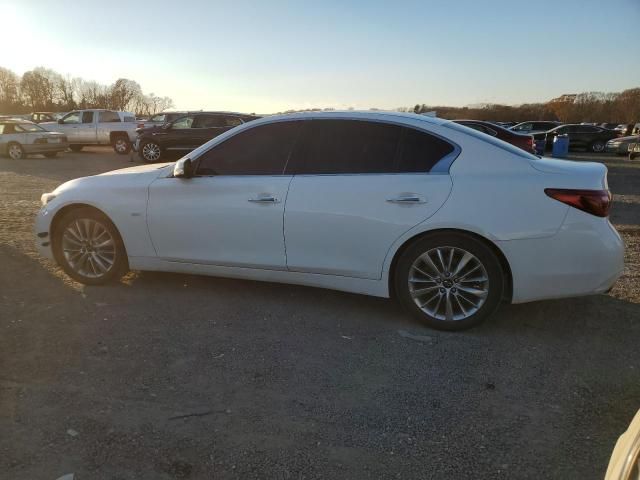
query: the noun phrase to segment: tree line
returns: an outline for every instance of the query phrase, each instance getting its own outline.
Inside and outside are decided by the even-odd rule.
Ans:
[[[121,111],[131,111],[137,114],[148,115],[174,107],[172,98],[157,96],[153,93],[145,94],[137,82],[124,78],[120,78],[110,85],[105,85],[78,77],[64,76],[53,70],[42,67],[38,67],[24,73],[21,77],[8,69],[0,67],[0,113],[18,114],[39,111],[68,111],[76,109],[103,108]]]
[[[436,111],[438,117],[449,119],[470,119],[492,121],[509,121],[520,122],[534,120],[551,120],[572,123],[590,122],[599,123],[633,123],[640,122],[640,88],[634,88],[618,92],[588,92],[577,94],[566,94],[543,103],[534,103],[515,106],[495,104],[486,104],[470,107],[431,106],[424,104],[416,104],[413,108],[400,106],[399,111],[413,111],[417,113]]]

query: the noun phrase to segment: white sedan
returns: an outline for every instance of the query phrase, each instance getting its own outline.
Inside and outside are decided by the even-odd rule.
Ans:
[[[497,139],[449,121],[412,114],[373,112],[329,112],[274,116],[250,122],[224,133],[172,164],[140,166],[69,181],[41,198],[43,205],[36,221],[37,246],[42,255],[54,259],[76,281],[95,285],[117,278],[129,269],[179,272],[308,285],[383,297],[395,296],[408,310],[433,328],[454,330],[472,327],[490,315],[502,300],[513,303],[607,292],[623,270],[623,242],[607,218],[611,200],[603,164],[541,159]]]

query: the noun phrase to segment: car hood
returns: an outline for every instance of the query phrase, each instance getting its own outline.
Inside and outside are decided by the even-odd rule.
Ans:
[[[158,164],[142,165],[103,173],[98,175],[78,178],[64,183],[56,188],[53,193],[57,195],[62,194],[69,195],[75,197],[76,193],[85,192],[91,192],[100,189],[114,189],[126,187],[144,188],[159,176],[169,172],[173,163]]]
[[[636,135],[631,135],[633,136],[620,137],[610,140],[611,142],[620,143],[632,143],[639,142],[640,140],[640,136]]]
[[[123,175],[124,174],[139,174],[151,172],[155,172],[160,173],[159,170],[163,169],[175,162],[168,162],[166,163],[160,163],[141,165],[120,169],[107,172],[97,175],[100,176]]]

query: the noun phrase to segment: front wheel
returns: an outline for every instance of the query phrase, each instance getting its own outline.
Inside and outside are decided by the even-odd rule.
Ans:
[[[590,146],[590,150],[595,153],[600,153],[604,151],[605,149],[605,143],[602,141],[597,140],[599,141],[594,141]]]
[[[122,155],[128,154],[132,148],[131,143],[127,137],[123,136],[119,136],[114,138],[112,144],[115,153]]]
[[[7,148],[7,152],[9,157],[14,160],[19,160],[25,158],[26,155],[24,149],[20,144],[16,143],[10,143]]]
[[[504,285],[503,274],[498,258],[489,246],[469,235],[454,233],[437,233],[420,239],[406,249],[398,260],[394,279],[395,291],[402,305],[415,317],[432,328],[443,330],[462,330],[478,325],[495,311],[502,297]]]
[[[102,213],[90,208],[79,208],[69,212],[55,225],[53,237],[53,248],[55,257],[58,263],[69,276],[78,282],[89,285],[104,284],[120,276],[126,271],[127,265],[126,252],[121,238],[114,224]]]
[[[145,162],[150,163],[158,162],[162,156],[162,150],[160,146],[156,143],[152,141],[147,141],[142,143],[140,147],[139,155]]]
[[[79,145],[75,144],[73,145],[69,145],[69,149],[74,152],[79,152],[83,149],[83,145]]]

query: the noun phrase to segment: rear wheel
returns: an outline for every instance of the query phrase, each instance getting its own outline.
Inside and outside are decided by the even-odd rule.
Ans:
[[[595,140],[597,141],[592,142],[590,146],[590,150],[595,153],[600,153],[604,151],[605,149],[605,144],[604,142],[600,140]]]
[[[152,141],[145,141],[140,147],[139,155],[145,162],[150,163],[156,162],[160,160],[162,156],[162,150],[160,146],[156,143]]]
[[[47,152],[42,154],[47,158],[52,158],[56,157],[58,152]]]
[[[75,280],[84,284],[93,285],[103,284],[121,276],[127,268],[126,252],[121,238],[115,226],[105,215],[98,211],[90,208],[79,208],[69,212],[56,224],[53,236],[53,246],[55,258],[66,273]]]
[[[83,145],[79,145],[75,144],[69,146],[69,149],[74,152],[79,152],[83,149]]]
[[[454,233],[437,233],[420,239],[406,249],[398,260],[394,278],[395,290],[402,305],[415,317],[432,328],[443,330],[462,330],[478,325],[495,311],[502,297],[504,285],[503,274],[499,260],[490,247],[470,235]]]
[[[24,149],[20,144],[13,142],[8,144],[7,149],[7,153],[10,158],[14,160],[19,160],[25,158],[26,156]]]
[[[130,152],[131,148],[131,143],[128,138],[124,135],[119,135],[112,140],[112,146],[115,152],[118,154],[124,155]]]

